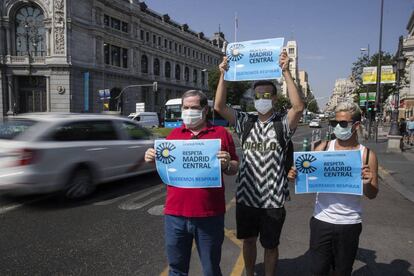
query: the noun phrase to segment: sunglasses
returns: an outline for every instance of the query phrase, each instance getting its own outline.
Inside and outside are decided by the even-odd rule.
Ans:
[[[329,122],[330,126],[335,127],[339,124],[341,128],[347,128],[349,123],[351,123],[351,126],[356,122],[352,121],[342,121],[332,120]]]
[[[261,99],[271,99],[273,95],[273,94],[269,92],[264,92],[266,93],[255,93],[255,98],[256,100]]]

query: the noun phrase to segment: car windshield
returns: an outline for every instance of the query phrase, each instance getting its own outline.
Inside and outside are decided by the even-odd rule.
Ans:
[[[0,125],[0,139],[5,139],[10,140],[14,139],[18,136],[23,133],[29,128],[35,124],[36,124],[36,122],[31,120],[12,120],[1,124]]]

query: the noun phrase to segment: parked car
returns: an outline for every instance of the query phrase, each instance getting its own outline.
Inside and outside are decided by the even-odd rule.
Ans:
[[[78,198],[83,197],[93,192],[97,184],[111,181],[139,174],[155,171],[155,165],[143,162],[146,149],[154,146],[154,140],[150,131],[127,119],[108,115],[35,113],[16,116],[0,126],[0,192],[16,194],[44,193],[62,191],[67,198]]]
[[[137,113],[131,113],[128,117],[128,118],[137,122],[140,126],[152,128],[160,126],[158,114],[155,112],[139,112]]]
[[[309,126],[310,127],[314,127],[319,128],[321,127],[320,120],[318,119],[314,119],[310,121]]]

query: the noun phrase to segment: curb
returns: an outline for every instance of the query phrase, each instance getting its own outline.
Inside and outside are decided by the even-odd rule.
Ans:
[[[378,172],[380,179],[381,179],[388,185],[394,189],[398,192],[405,198],[409,200],[414,203],[414,192],[411,191],[394,179],[391,175],[386,169],[381,166],[378,166]]]

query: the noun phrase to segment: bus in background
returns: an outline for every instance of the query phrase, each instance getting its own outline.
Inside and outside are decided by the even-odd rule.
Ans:
[[[182,125],[181,110],[181,98],[174,98],[176,99],[171,99],[167,101],[165,105],[164,124],[164,128],[177,128]],[[216,112],[214,112],[213,104],[213,100],[208,100],[209,111],[208,114],[208,119],[212,124],[222,126],[228,126],[228,122],[223,118]]]

